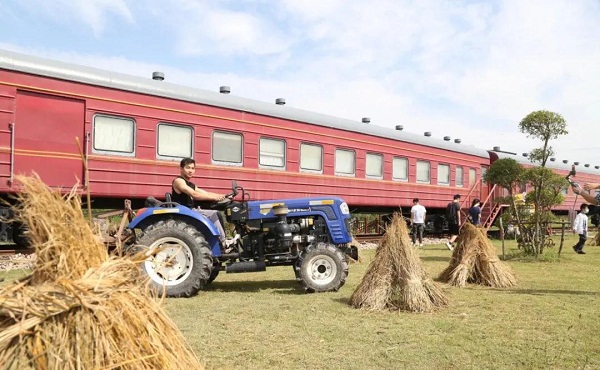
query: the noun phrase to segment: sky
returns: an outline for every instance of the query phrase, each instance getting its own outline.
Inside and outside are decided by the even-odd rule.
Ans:
[[[169,82],[215,91],[222,85],[230,86],[232,95],[268,102],[284,97],[288,106],[358,121],[369,116],[371,124],[393,128],[401,123],[406,131],[419,134],[430,131],[433,137],[461,138],[462,144],[488,149],[498,146],[503,150],[520,154],[542,146],[540,139],[529,138],[519,131],[519,122],[533,111],[546,110],[561,114],[567,122],[568,134],[551,141],[556,159],[600,166],[600,0],[412,0],[274,0],[143,0],[1,0],[0,48],[149,78],[153,71],[162,71]]]

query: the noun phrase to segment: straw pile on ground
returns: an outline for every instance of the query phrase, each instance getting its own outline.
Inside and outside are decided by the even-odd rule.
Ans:
[[[591,238],[589,243],[588,241],[588,245],[595,246],[600,246],[600,228],[598,228],[595,236],[592,240]]]
[[[486,235],[483,229],[470,224],[465,224],[461,230],[460,234],[449,265],[441,274],[439,279],[452,285],[462,287],[468,283],[472,283],[495,287],[510,287],[515,285],[517,281],[515,275],[510,266],[499,260],[494,247]]]
[[[448,300],[438,285],[431,279],[423,268],[418,253],[411,244],[408,234],[406,223],[399,214],[395,214],[378,249],[361,282],[350,297],[349,304],[356,308],[371,310],[402,310],[414,312],[428,312],[440,307],[447,306]]]
[[[37,258],[31,275],[0,289],[0,363],[3,369],[47,369],[51,370],[88,369],[201,369],[202,365],[191,351],[173,322],[166,316],[157,298],[140,275],[139,263],[144,256],[140,255],[129,258],[110,257],[105,247],[83,217],[80,198],[72,192],[64,198],[49,189],[36,177],[20,177],[24,192],[19,196],[21,205],[17,211],[19,219],[27,225],[31,242],[36,249]]]

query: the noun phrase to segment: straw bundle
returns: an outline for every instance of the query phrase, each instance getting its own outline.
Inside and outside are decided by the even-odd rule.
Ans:
[[[588,241],[588,245],[595,246],[600,246],[600,228],[598,228],[595,236],[592,240],[591,238],[589,243]]]
[[[399,214],[395,214],[377,251],[362,280],[350,298],[349,303],[352,307],[370,310],[396,309],[417,312],[428,312],[438,307],[442,307],[448,305],[448,300],[439,287],[428,275],[422,267],[418,254],[412,246],[408,234],[406,223]]]
[[[510,266],[500,261],[493,246],[482,229],[470,224],[465,224],[462,229],[457,241],[457,245],[453,253],[449,266],[440,274],[439,279],[452,285],[461,287],[469,283],[473,283],[495,287],[510,287],[516,285],[517,280]]]
[[[33,272],[30,276],[0,289],[0,364],[7,369],[198,369],[203,367],[191,351],[173,322],[168,318],[161,307],[161,301],[156,298],[140,274],[139,263],[146,257],[140,254],[129,258],[109,257],[105,247],[83,217],[80,200],[73,191],[64,198],[47,188],[37,177],[19,177],[24,189],[19,198],[21,206],[16,210],[18,217],[29,229],[28,235],[37,254]]]

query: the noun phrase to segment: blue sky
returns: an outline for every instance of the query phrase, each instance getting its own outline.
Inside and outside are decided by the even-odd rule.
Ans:
[[[528,138],[518,130],[518,123],[530,112],[543,109],[561,113],[567,121],[569,134],[551,142],[558,158],[600,166],[600,0],[516,0],[496,1],[422,0],[418,1],[386,0],[359,1],[353,0],[216,0],[210,1],[160,0],[3,0],[0,4],[0,48],[151,78],[152,71],[163,71],[168,81],[215,91],[222,85],[229,85],[234,95],[264,101],[284,97],[290,106],[360,121],[362,117],[370,117],[373,124],[391,127],[401,123],[408,132],[420,133],[431,130],[433,137],[449,136],[462,139],[462,143],[488,149],[498,145],[503,150],[521,153],[542,145],[539,141]]]

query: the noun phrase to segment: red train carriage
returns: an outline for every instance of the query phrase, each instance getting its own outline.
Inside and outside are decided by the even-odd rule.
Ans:
[[[139,202],[150,194],[159,197],[169,190],[180,158],[190,156],[197,160],[197,184],[210,191],[226,193],[233,178],[245,186],[254,199],[271,199],[326,195],[342,196],[355,211],[388,211],[410,206],[412,198],[419,197],[430,210],[443,209],[455,193],[466,195],[489,165],[488,151],[457,143],[277,105],[172,84],[162,81],[134,77],[0,50],[0,193],[8,194],[19,190],[13,176],[36,171],[50,186],[68,188],[79,182],[81,191],[89,187],[96,207],[107,208],[120,207],[125,197]],[[87,178],[76,140],[81,139],[83,154],[90,170]],[[487,186],[479,186],[472,195],[485,199]]]

